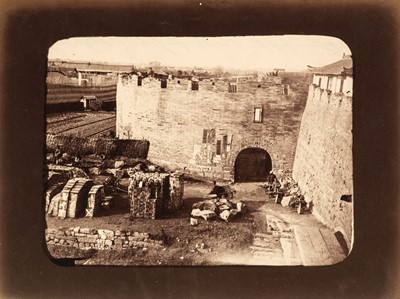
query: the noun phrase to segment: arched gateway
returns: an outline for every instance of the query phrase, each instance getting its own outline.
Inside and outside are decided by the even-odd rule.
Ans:
[[[270,156],[267,151],[260,148],[246,148],[239,152],[235,161],[235,171],[234,176],[235,182],[248,182],[265,181],[268,174],[272,169],[272,161]]]

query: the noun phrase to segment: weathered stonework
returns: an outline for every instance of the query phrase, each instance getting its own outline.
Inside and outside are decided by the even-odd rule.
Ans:
[[[151,248],[158,249],[163,247],[163,241],[156,237],[144,232],[125,231],[100,229],[83,228],[77,227],[65,228],[61,227],[56,229],[50,228],[46,229],[45,234],[45,240],[48,245],[71,246],[85,250],[94,249],[101,250],[124,249],[132,248],[135,249]]]
[[[188,173],[204,177],[231,180],[234,176],[234,166],[237,155],[243,148],[256,147],[266,150],[272,160],[273,170],[291,171],[302,113],[305,105],[306,97],[299,95],[300,89],[291,88],[289,94],[284,94],[284,85],[270,78],[261,82],[251,81],[238,81],[237,92],[228,92],[228,82],[217,81],[214,85],[209,81],[199,81],[199,90],[193,91],[189,80],[170,80],[166,88],[161,88],[159,81],[147,78],[142,81],[142,86],[137,86],[137,76],[120,77],[117,88],[117,137],[123,139],[145,139],[150,141],[149,160],[171,169],[184,169]],[[255,108],[262,108],[262,122],[254,122]]]
[[[182,174],[152,173],[135,172],[131,177],[128,191],[130,198],[130,211],[132,216],[136,217],[154,219],[158,218],[162,213],[167,211],[169,212],[179,210],[183,205],[184,182]]]
[[[350,202],[341,199],[343,195],[353,195],[352,123],[352,98],[339,94],[330,93],[326,91],[322,91],[317,87],[310,85],[307,104],[303,115],[293,169],[293,177],[298,183],[301,189],[305,194],[305,200],[313,202],[313,212],[319,220],[331,228],[342,233],[349,246],[352,242],[353,230],[353,196]]]

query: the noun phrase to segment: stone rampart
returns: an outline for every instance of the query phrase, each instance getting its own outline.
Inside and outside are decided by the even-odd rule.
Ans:
[[[352,146],[352,97],[347,97],[342,94],[336,94],[321,90],[317,87],[310,85],[308,101],[303,115],[293,169],[293,177],[298,183],[301,189],[305,194],[305,200],[313,202],[313,212],[319,220],[331,228],[342,233],[349,245],[352,241],[353,229],[353,169]]]

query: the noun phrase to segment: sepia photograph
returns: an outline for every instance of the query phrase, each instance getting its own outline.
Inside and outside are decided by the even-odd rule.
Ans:
[[[266,35],[262,36],[177,37],[75,37],[59,40],[49,48],[47,62],[45,117],[46,121],[43,214],[46,223],[45,238],[47,256],[55,262],[68,260],[71,265],[144,266],[328,266],[342,262],[351,252],[354,242],[353,173],[353,62],[351,50],[341,39],[320,35]]]

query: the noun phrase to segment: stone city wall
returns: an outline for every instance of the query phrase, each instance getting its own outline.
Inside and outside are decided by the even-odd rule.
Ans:
[[[185,168],[185,172],[208,178],[229,180],[234,177],[234,166],[235,160],[240,151],[249,147],[263,148],[271,156],[273,169],[291,173],[301,118],[306,100],[307,87],[303,93],[300,87],[291,88],[281,83],[281,78],[268,78],[260,82],[240,79],[237,85],[237,92],[228,92],[228,82],[224,81],[200,81],[198,90],[191,90],[191,81],[175,79],[167,82],[167,88],[161,88],[160,81],[148,78],[142,80],[142,86],[137,86],[137,76],[120,77],[117,87],[117,137],[121,139],[145,139],[150,141],[149,160],[172,170],[181,170]],[[262,108],[262,122],[254,122],[254,108]]]
[[[341,94],[328,93],[310,84],[308,101],[303,115],[293,169],[293,177],[298,183],[305,196],[306,201],[313,201],[313,212],[319,220],[331,228],[342,233],[349,245],[352,241],[353,229],[353,196],[350,203],[348,197],[342,197],[348,195],[353,195],[352,126],[352,97],[347,97]]]

